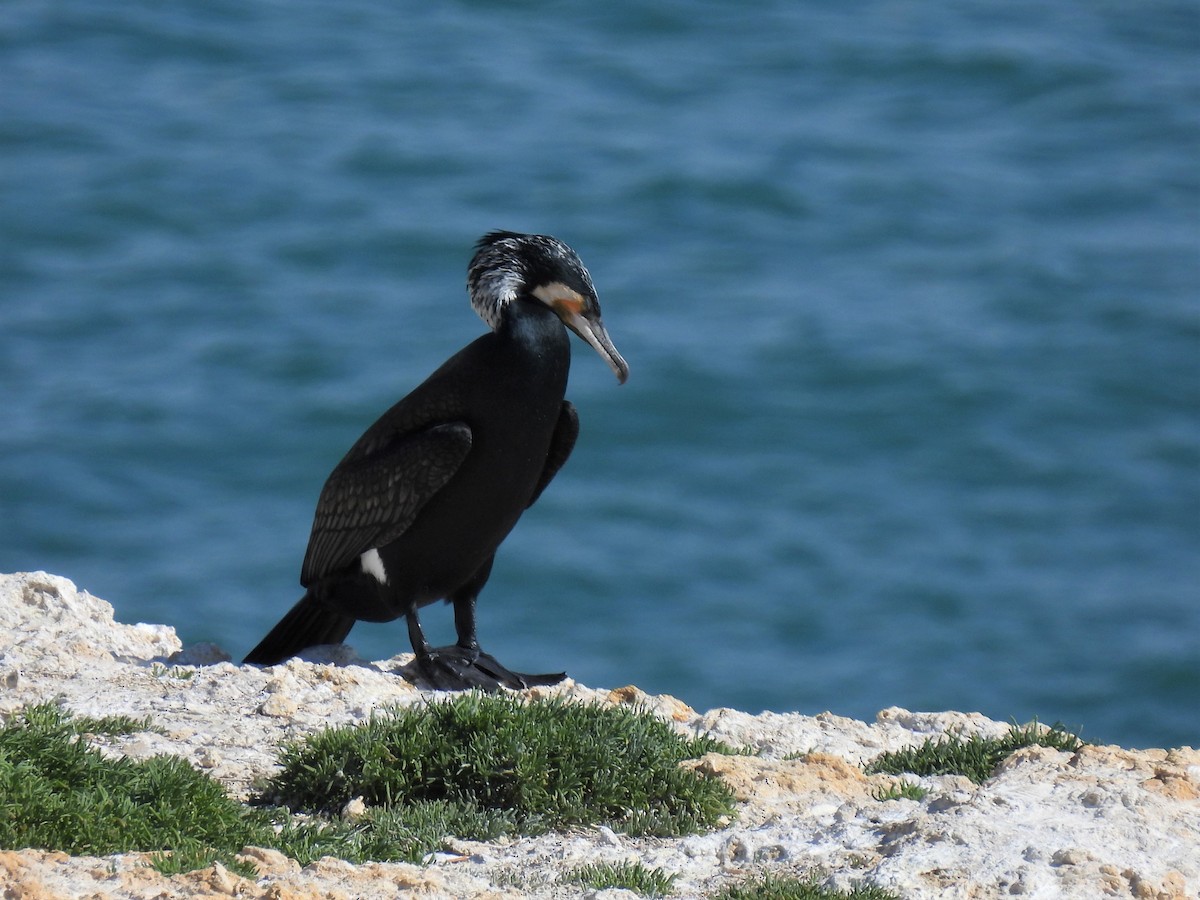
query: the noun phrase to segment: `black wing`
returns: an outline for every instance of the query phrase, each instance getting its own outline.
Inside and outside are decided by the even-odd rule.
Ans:
[[[344,460],[329,476],[319,498],[301,574],[301,584],[305,586],[356,561],[362,553],[395,540],[409,527],[422,507],[450,480],[469,452],[472,442],[471,429],[463,422],[452,422],[401,436],[369,451],[368,455]]]
[[[545,464],[537,485],[527,506],[533,505],[571,454],[579,433],[579,418],[573,405],[568,401],[563,401],[558,420],[553,433]]]

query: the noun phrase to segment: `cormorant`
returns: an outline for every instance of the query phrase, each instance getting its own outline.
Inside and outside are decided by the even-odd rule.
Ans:
[[[565,674],[527,675],[510,671],[478,647],[475,619],[475,600],[489,577],[495,552],[526,508],[533,504],[571,454],[579,429],[574,405],[564,399],[570,361],[568,327],[596,350],[624,384],[629,370],[603,327],[598,299],[590,275],[573,249],[554,237],[495,231],[478,240],[466,282],[472,307],[491,329],[452,357],[369,427],[330,474],[321,492],[300,577],[305,595],[246,657],[245,663],[276,664],[313,645],[342,642],[356,621],[386,622],[404,616],[420,673],[434,687],[450,690],[556,684]],[[453,605],[457,644],[435,649],[426,641],[418,616],[419,608],[442,598]]]

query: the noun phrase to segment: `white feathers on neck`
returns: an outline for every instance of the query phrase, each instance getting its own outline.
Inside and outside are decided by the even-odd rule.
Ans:
[[[499,327],[504,309],[516,299],[524,281],[524,275],[516,261],[512,260],[509,264],[491,267],[474,272],[469,280],[469,294],[472,307],[491,329],[495,330]]]

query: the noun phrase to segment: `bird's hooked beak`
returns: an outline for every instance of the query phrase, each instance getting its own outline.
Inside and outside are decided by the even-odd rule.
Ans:
[[[556,313],[564,325],[588,343],[611,367],[621,385],[627,380],[629,369],[628,365],[613,344],[602,322],[598,305],[565,285],[554,283],[536,289],[533,293]]]

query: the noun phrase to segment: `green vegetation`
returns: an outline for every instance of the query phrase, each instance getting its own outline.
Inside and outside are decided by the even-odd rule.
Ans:
[[[804,879],[789,876],[777,877],[766,874],[759,878],[726,888],[714,896],[714,900],[899,900],[896,894],[871,885],[857,885],[849,891],[845,891],[822,887],[815,875]]]
[[[246,815],[246,808],[227,797],[219,784],[194,770],[182,758],[162,756],[144,761],[109,759],[78,737],[84,733],[128,733],[140,729],[140,721],[119,717],[74,720],[51,703],[30,707],[0,728],[0,848],[40,847],[76,854],[104,854],[128,851],[172,851],[159,858],[158,868],[167,873],[205,865],[218,857],[237,870],[231,856],[255,838],[255,827]]]
[[[477,840],[603,824],[631,835],[673,836],[717,827],[733,814],[732,796],[723,783],[679,766],[680,761],[727,748],[708,738],[685,739],[650,713],[557,700],[527,703],[514,696],[464,694],[446,702],[390,711],[359,726],[330,729],[284,747],[281,770],[253,809],[228,797],[220,784],[177,757],[162,756],[142,761],[105,757],[83,737],[155,731],[149,720],[123,716],[73,717],[49,703],[30,707],[0,727],[0,849],[31,847],[99,855],[138,850],[155,854],[155,866],[165,874],[205,867],[217,859],[236,873],[253,876],[253,867],[234,859],[245,845],[272,847],[305,864],[327,854],[355,863],[371,860],[420,862],[451,836]],[[875,759],[868,773],[962,774],[982,783],[1013,750],[1034,744],[1072,752],[1084,743],[1058,725],[1047,729],[1035,722],[997,739],[946,737]],[[870,885],[847,892],[821,888],[815,879],[765,876],[719,892],[715,900],[893,900],[894,895]],[[669,894],[676,876],[635,863],[584,865],[568,877],[589,888],[623,887],[649,897]],[[915,783],[900,781],[875,799],[922,798],[925,792]],[[350,799],[362,796],[368,807],[363,816],[346,822],[336,816]]]
[[[181,680],[189,680],[195,676],[196,672],[195,667],[175,666],[169,667],[157,662],[152,664],[150,670],[152,675],[157,678],[173,678]]]
[[[73,716],[69,719],[72,729],[79,734],[103,735],[118,736],[149,732],[162,734],[162,730],[152,724],[149,717],[134,718],[122,715],[110,715],[101,717]],[[45,711],[48,707],[34,708]],[[34,712],[35,719],[38,713]]]
[[[583,865],[564,875],[565,880],[596,890],[611,888],[624,888],[645,897],[661,897],[670,893],[677,876],[667,873],[660,868],[649,869],[638,862],[624,862],[620,863],[603,863]]]
[[[227,797],[222,786],[178,757],[162,756],[142,761],[106,757],[82,736],[153,731],[148,719],[73,717],[51,704],[30,707],[0,727],[0,849],[32,847],[98,855],[139,850],[155,854],[155,866],[165,874],[205,867],[217,860],[239,874],[254,875],[253,867],[234,858],[245,845],[272,847],[305,864],[327,854],[355,863],[371,860],[420,862],[451,836],[480,840],[579,825],[606,824],[630,834],[675,835],[711,828],[732,813],[732,797],[725,785],[679,766],[678,762],[721,747],[709,739],[685,740],[649,713],[556,701],[527,704],[510,697],[463,695],[448,702],[393,712],[356,727],[333,729],[284,748],[284,771],[270,782],[267,794],[291,807],[247,806]],[[363,816],[347,822],[336,816],[348,800],[361,795],[369,806]],[[668,877],[656,871],[643,874],[647,885]]]
[[[1000,762],[1017,749],[1034,745],[1073,752],[1083,746],[1083,741],[1057,724],[1047,729],[1035,721],[1023,728],[1013,724],[1008,734],[1000,738],[983,738],[976,734],[965,740],[955,735],[947,735],[938,739],[928,738],[920,747],[885,753],[873,760],[864,770],[869,774],[963,775],[980,784],[991,776]]]
[[[928,791],[916,783],[902,779],[888,788],[874,791],[871,796],[878,801],[887,801],[905,799],[919,801],[927,797]]]
[[[275,809],[273,815],[281,817],[282,833],[263,837],[258,845],[274,847],[304,865],[323,856],[333,856],[356,864],[368,861],[421,863],[431,853],[439,849],[449,836],[471,837],[480,840],[492,839],[511,831],[510,824],[502,814],[490,816],[449,803],[431,802],[405,807],[377,808],[352,821],[322,817],[290,819],[286,810]]]
[[[680,762],[723,747],[709,738],[685,739],[650,713],[557,700],[527,703],[516,697],[471,693],[447,701],[392,711],[358,726],[331,729],[283,748],[282,769],[263,793],[268,801],[315,814],[333,814],[357,796],[373,807],[405,807],[436,802],[462,813],[479,815],[489,830],[537,834],[553,829],[604,824],[627,834],[665,836],[693,833],[716,826],[733,812],[732,795],[723,783],[678,766]]]

